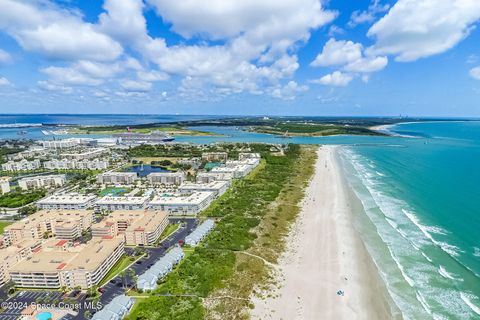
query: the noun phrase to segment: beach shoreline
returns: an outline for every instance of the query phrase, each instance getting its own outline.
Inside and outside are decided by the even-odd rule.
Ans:
[[[363,209],[358,199],[355,202],[354,196],[345,180],[344,174],[337,159],[335,146],[322,146],[318,149],[314,175],[305,191],[305,196],[301,204],[301,211],[288,236],[286,250],[279,261],[278,268],[274,271],[279,287],[264,293],[263,297],[255,296],[251,298],[255,307],[251,312],[251,319],[384,319],[401,318],[388,292],[376,266],[354,226],[352,215]]]

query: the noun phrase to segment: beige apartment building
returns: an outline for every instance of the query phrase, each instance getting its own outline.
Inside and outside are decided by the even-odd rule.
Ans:
[[[11,178],[7,176],[3,177],[0,177],[0,194],[4,194],[10,192],[10,182]]]
[[[148,211],[144,210],[136,210],[132,211],[128,210],[121,210],[119,211],[115,211],[110,214],[102,221],[93,225],[92,228],[92,235],[95,237],[99,237],[124,235],[126,244],[132,246],[140,246],[153,245],[158,239],[169,223],[168,218],[168,213],[163,211],[155,210]]]
[[[43,175],[23,178],[18,180],[18,184],[21,189],[26,190],[41,188],[52,188],[59,187],[64,185],[66,181],[66,176],[62,174],[63,175]]]
[[[2,285],[10,280],[10,276],[9,271],[14,265],[23,259],[29,256],[34,252],[40,249],[41,242],[37,240],[26,240],[22,242],[8,247],[0,250],[0,285]]]
[[[226,162],[228,158],[228,154],[225,152],[204,152],[206,153],[202,153],[202,160],[210,162],[221,162],[225,163]]]
[[[4,232],[4,239],[7,244],[16,244],[26,240],[42,239],[45,233],[53,234],[58,239],[73,240],[81,236],[82,231],[88,229],[92,225],[93,219],[93,212],[85,210],[43,210],[37,212],[22,220],[5,227]]]
[[[73,244],[65,240],[50,240],[42,245],[42,249],[11,267],[9,273],[12,280],[17,287],[40,288],[60,288],[64,286],[69,288],[80,287],[84,289],[90,288],[98,284],[124,253],[124,239],[120,237],[104,237],[102,238],[94,238],[86,244]]]
[[[138,177],[137,173],[133,172],[107,172],[97,175],[97,182],[102,184],[123,185],[129,185],[135,183],[135,182],[138,178]]]
[[[182,184],[185,179],[185,174],[182,172],[157,172],[155,173],[150,173],[147,177],[148,180],[150,184],[155,185],[178,185]]]

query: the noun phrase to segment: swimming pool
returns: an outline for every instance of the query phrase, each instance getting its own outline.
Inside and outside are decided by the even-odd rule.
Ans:
[[[42,312],[38,314],[37,313],[36,318],[39,320],[51,320],[52,318],[52,314],[49,312]]]

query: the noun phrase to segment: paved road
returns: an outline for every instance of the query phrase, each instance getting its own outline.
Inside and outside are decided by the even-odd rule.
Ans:
[[[179,229],[162,242],[160,247],[144,247],[148,252],[148,256],[140,259],[138,263],[134,263],[129,269],[133,270],[137,276],[142,274],[165,254],[167,250],[177,244],[179,240],[184,240],[187,235],[193,231],[197,224],[196,219],[170,219],[170,223],[178,223],[182,221],[185,223]],[[0,302],[12,302],[12,307],[2,311],[0,314],[0,320],[11,320],[18,319],[23,306],[30,305],[37,302],[38,298],[42,298],[49,297],[51,302],[56,299],[62,300],[62,293],[55,291],[20,291],[13,297],[8,297],[5,286],[0,288]],[[102,287],[105,291],[101,296],[100,301],[101,305],[106,306],[115,297],[124,293],[128,286],[130,287],[134,285],[129,277],[123,280],[121,276],[117,276]],[[64,320],[85,320],[84,312],[88,309],[94,314],[94,308],[83,308],[77,316],[68,316],[61,319]],[[85,294],[80,294],[76,299],[82,307],[86,307],[84,303],[86,300]],[[126,254],[134,255],[134,248],[126,248]]]
[[[138,260],[142,263],[135,263],[129,268],[134,270],[135,274],[138,276],[142,274],[147,270],[163,256],[164,256],[167,250],[178,243],[179,240],[184,240],[187,235],[190,234],[197,225],[197,221],[194,219],[188,219],[184,220],[180,219],[170,219],[170,223],[177,223],[181,221],[186,222],[178,230],[163,241],[160,247],[152,248],[151,247],[145,248],[148,252],[148,256]],[[102,305],[105,305],[112,301],[113,298],[122,294],[125,292],[124,286],[129,287],[133,286],[132,280],[127,276],[125,280],[120,276],[118,276],[104,286],[105,291],[102,295],[100,301]],[[75,320],[83,320],[84,318],[77,317]],[[127,253],[129,251],[133,252],[133,249],[126,249]]]

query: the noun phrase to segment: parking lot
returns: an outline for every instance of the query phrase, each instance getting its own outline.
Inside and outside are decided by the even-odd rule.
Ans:
[[[171,219],[169,223],[178,223],[182,221],[185,223],[179,229],[163,241],[159,247],[145,247],[145,249],[148,253],[148,256],[141,259],[130,267],[135,273],[138,276],[142,274],[156,262],[166,253],[168,249],[177,244],[179,240],[184,240],[187,235],[193,231],[198,222],[194,219],[183,220],[179,219]],[[126,277],[124,285],[123,280],[121,276],[117,276],[102,287],[105,291],[102,295],[100,302],[104,305],[108,304],[113,298],[124,293],[125,291],[124,287],[131,287],[134,285],[129,277]],[[126,248],[126,254],[132,254],[134,250],[130,248]]]
[[[11,320],[19,318],[21,316],[21,312],[25,307],[38,304],[44,304],[57,302],[62,301],[63,293],[54,291],[19,291],[16,295],[5,300],[2,306],[4,306],[4,310],[0,315],[0,320]]]
[[[10,320],[19,319],[22,311],[26,306],[38,304],[43,304],[63,301],[68,298],[72,298],[82,305],[86,298],[85,293],[80,293],[74,297],[68,294],[64,296],[63,292],[53,291],[19,291],[14,297],[8,297],[5,286],[0,289],[0,302],[7,302],[6,307],[0,314],[0,320]],[[142,274],[147,270],[164,255],[173,246],[177,244],[180,240],[184,240],[187,235],[196,227],[197,223],[196,219],[171,219],[170,224],[183,222],[179,228],[161,243],[159,247],[143,247],[148,254],[140,259],[129,268],[138,276]],[[100,298],[101,305],[105,306],[114,298],[124,293],[126,288],[130,288],[134,286],[131,279],[127,276],[124,280],[120,275],[107,282],[102,288],[103,292]],[[85,320],[84,316],[85,308],[75,316],[70,315],[62,318],[62,320]],[[126,248],[125,251],[127,255],[134,255],[135,248]]]

